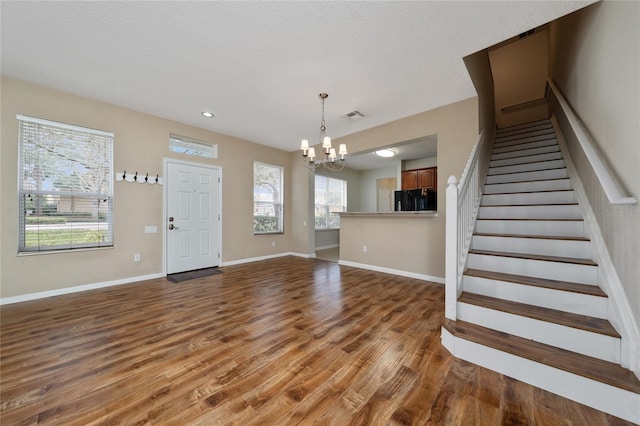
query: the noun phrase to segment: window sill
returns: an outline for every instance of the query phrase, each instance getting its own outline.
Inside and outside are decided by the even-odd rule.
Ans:
[[[26,257],[30,256],[43,255],[57,254],[70,253],[105,250],[114,249],[114,246],[105,246],[103,247],[88,247],[84,248],[64,249],[51,250],[31,251],[18,252],[17,255],[19,257]]]

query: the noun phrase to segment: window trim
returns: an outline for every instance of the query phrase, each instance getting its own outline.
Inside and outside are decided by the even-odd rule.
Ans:
[[[283,166],[273,164],[255,160],[253,164],[252,172],[253,171],[252,185],[254,189],[253,196],[253,206],[254,212],[252,216],[254,219],[254,223],[252,227],[253,231],[253,235],[265,235],[284,234],[284,220],[285,200],[284,195],[285,167]],[[256,231],[255,222],[255,210],[256,200],[255,196],[256,174],[256,165],[260,165],[274,168],[280,170],[280,186],[279,190],[280,194],[280,200],[279,207],[280,215],[278,216],[278,230],[274,231]],[[273,206],[275,211],[275,202]]]

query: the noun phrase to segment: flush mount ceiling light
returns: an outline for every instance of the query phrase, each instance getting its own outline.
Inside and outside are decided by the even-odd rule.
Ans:
[[[388,148],[384,149],[375,151],[375,154],[380,157],[389,158],[390,158],[396,155],[396,150],[392,148]]]
[[[201,115],[207,118],[213,118],[214,116],[214,114],[208,111],[205,111],[201,112]]]
[[[339,149],[337,154],[340,155],[340,161],[336,164],[336,151],[331,144],[331,138],[325,135],[326,130],[326,126],[324,114],[324,103],[329,94],[321,93],[319,95],[322,101],[322,118],[320,127],[319,144],[319,151],[324,152],[324,158],[320,158],[316,159],[315,147],[309,147],[309,139],[302,139],[300,149],[301,149],[305,167],[314,170],[321,165],[327,170],[332,172],[342,170],[344,166],[345,155],[347,154],[346,144],[340,144]]]

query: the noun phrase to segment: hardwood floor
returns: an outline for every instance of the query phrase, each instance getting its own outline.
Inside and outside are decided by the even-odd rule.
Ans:
[[[203,425],[226,424],[261,425],[315,424],[322,425],[495,425],[621,425],[627,422],[450,356],[440,343],[440,329],[443,322],[444,287],[438,284],[346,267],[320,260],[289,257],[222,268],[221,274],[175,284],[162,279],[4,306],[1,310],[1,425]]]

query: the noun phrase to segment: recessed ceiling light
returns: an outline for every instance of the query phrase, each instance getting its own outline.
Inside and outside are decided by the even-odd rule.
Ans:
[[[214,114],[208,111],[205,111],[201,113],[203,117],[210,118],[214,117]]]
[[[396,152],[395,149],[391,148],[386,148],[388,149],[384,149],[375,151],[375,153],[376,155],[381,157],[388,158],[395,156]]]

